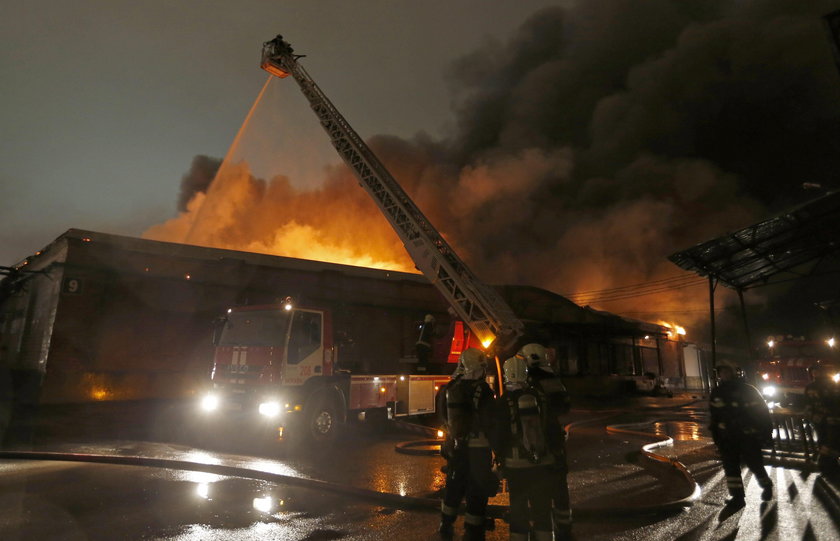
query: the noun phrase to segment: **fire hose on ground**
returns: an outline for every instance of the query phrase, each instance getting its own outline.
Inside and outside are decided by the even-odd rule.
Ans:
[[[656,452],[655,450],[673,446],[673,439],[667,436],[660,436],[643,430],[653,423],[643,423],[616,425],[608,425],[605,430],[612,434],[627,434],[653,440],[641,448],[642,455],[655,463],[665,465],[676,471],[685,487],[685,496],[666,502],[648,506],[633,506],[609,509],[610,514],[633,515],[657,513],[681,509],[691,505],[700,497],[701,488],[684,464],[675,459]],[[408,441],[396,444],[395,451],[403,454],[421,456],[439,456],[440,437],[436,429],[400,422],[400,427],[437,438]],[[603,515],[604,509],[573,509],[574,516],[578,519],[587,517],[594,518]],[[603,417],[570,423],[566,426],[568,433],[580,425],[606,419],[612,416]],[[487,508],[492,512],[503,513],[507,510],[505,506],[492,505]]]
[[[270,482],[349,495],[374,503],[398,509],[437,512],[440,508],[440,500],[436,498],[405,496],[326,481],[227,465],[199,463],[183,460],[133,456],[13,450],[0,451],[0,459],[13,460],[39,460],[138,466],[201,472]],[[610,426],[607,431],[630,433],[646,437],[654,437],[659,440],[643,447],[643,452],[654,459],[668,464],[677,469],[695,488],[694,492],[688,497],[654,506],[601,509],[572,509],[576,520],[602,520],[606,510],[612,515],[635,515],[661,512],[688,506],[699,494],[699,488],[683,465],[676,461],[655,453],[651,450],[671,443],[649,433],[630,431],[626,427]],[[411,447],[439,444],[441,440],[422,440],[418,442],[406,442],[400,446],[408,454],[431,454],[431,450],[425,450],[421,453]],[[508,511],[507,505],[488,505],[488,516],[501,519]],[[569,429],[573,428],[590,420],[569,424]]]

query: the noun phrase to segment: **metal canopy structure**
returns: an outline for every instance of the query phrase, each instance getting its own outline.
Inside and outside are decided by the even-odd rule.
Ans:
[[[782,214],[669,256],[669,260],[685,270],[708,277],[712,356],[713,367],[717,364],[716,354],[714,292],[718,282],[738,291],[749,352],[751,354],[751,341],[743,295],[744,290],[779,282],[783,280],[801,278],[812,275],[826,259],[834,259],[840,249],[840,192],[832,192]]]
[[[811,274],[826,257],[832,256],[840,250],[840,192],[833,192],[784,213],[734,232],[702,243],[692,248],[672,254],[669,259],[681,268],[716,280],[728,287],[741,291],[770,283],[770,279],[778,276],[801,277]]]

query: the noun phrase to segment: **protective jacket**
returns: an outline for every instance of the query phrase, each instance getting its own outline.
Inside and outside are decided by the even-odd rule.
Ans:
[[[766,403],[757,389],[741,380],[735,379],[721,382],[710,394],[710,429],[716,444],[723,440],[749,438],[754,439],[759,442],[768,442],[772,436],[772,420]]]
[[[535,387],[527,387],[523,389],[510,390],[496,400],[492,437],[494,450],[505,468],[528,468],[536,466],[553,464],[555,454],[562,451],[563,443],[559,425],[553,417],[548,396]]]
[[[840,477],[840,465],[837,460],[840,455],[840,385],[826,378],[821,378],[807,386],[805,390],[807,403],[806,412],[815,428],[819,442],[818,457],[818,466],[822,473],[836,479]]]
[[[459,378],[446,386],[445,394],[446,408],[446,421],[447,431],[453,439],[456,448],[471,447],[489,447],[487,436],[491,423],[494,395],[488,384],[484,381]]]
[[[734,503],[744,501],[745,489],[741,469],[742,464],[746,465],[752,472],[762,490],[762,499],[766,501],[772,497],[772,483],[764,467],[762,451],[762,446],[772,440],[772,421],[767,405],[756,388],[739,379],[732,379],[720,382],[710,394],[710,430],[720,453],[728,490]]]
[[[499,487],[499,480],[492,471],[492,456],[487,435],[491,425],[494,394],[484,380],[458,377],[447,384],[438,397],[441,414],[445,420],[447,440],[442,447],[442,455],[447,459],[445,488],[441,508],[441,534],[449,538],[462,500],[467,500],[464,519],[465,539],[479,541],[484,539],[485,517],[488,497],[496,494]]]
[[[420,331],[418,339],[416,343],[418,345],[424,346],[431,349],[435,331],[435,320],[427,320],[422,323],[420,327]]]
[[[840,385],[828,379],[823,378],[809,384],[805,389],[806,401],[806,412],[811,422],[818,426],[840,426]]]
[[[441,454],[444,459],[448,460],[452,458],[455,446],[455,440],[451,433],[451,428],[449,424],[448,406],[447,399],[447,390],[462,378],[462,374],[457,374],[448,382],[440,387],[439,391],[436,397],[436,410],[440,423],[444,430],[445,436],[444,442],[441,446]]]
[[[556,495],[561,484],[568,494],[564,474],[561,478],[556,469],[559,464],[564,466],[562,430],[550,405],[549,397],[533,385],[516,389],[507,388],[506,392],[496,400],[495,426],[491,437],[496,455],[500,459],[509,490],[509,518],[511,539],[528,539],[528,531],[535,539],[551,539],[553,526],[552,515],[559,511],[565,519],[567,529],[572,515]]]
[[[529,383],[542,392],[548,397],[551,410],[556,416],[564,415],[570,411],[570,397],[568,392],[560,377],[553,373],[544,370],[538,367],[530,367],[528,371]]]

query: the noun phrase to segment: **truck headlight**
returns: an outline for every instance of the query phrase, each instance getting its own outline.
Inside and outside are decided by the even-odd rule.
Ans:
[[[259,404],[258,410],[261,415],[268,417],[275,417],[280,414],[281,408],[280,403],[276,401],[267,401]]]
[[[219,397],[214,394],[206,394],[202,399],[200,403],[201,409],[209,412],[218,409],[220,402]]]
[[[836,383],[840,382],[840,373],[836,373],[832,375],[832,380]]]
[[[775,396],[776,392],[776,390],[775,386],[769,385],[771,386],[765,386],[762,390],[763,395],[767,397],[771,397]]]

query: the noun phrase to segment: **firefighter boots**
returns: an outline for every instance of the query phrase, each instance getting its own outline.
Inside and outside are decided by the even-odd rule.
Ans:
[[[762,489],[761,499],[766,502],[772,500],[773,496],[773,484],[769,477],[767,478],[759,479],[758,482]]]
[[[454,521],[450,519],[446,516],[444,516],[441,521],[438,528],[438,532],[441,539],[445,541],[452,541],[454,538]]]

